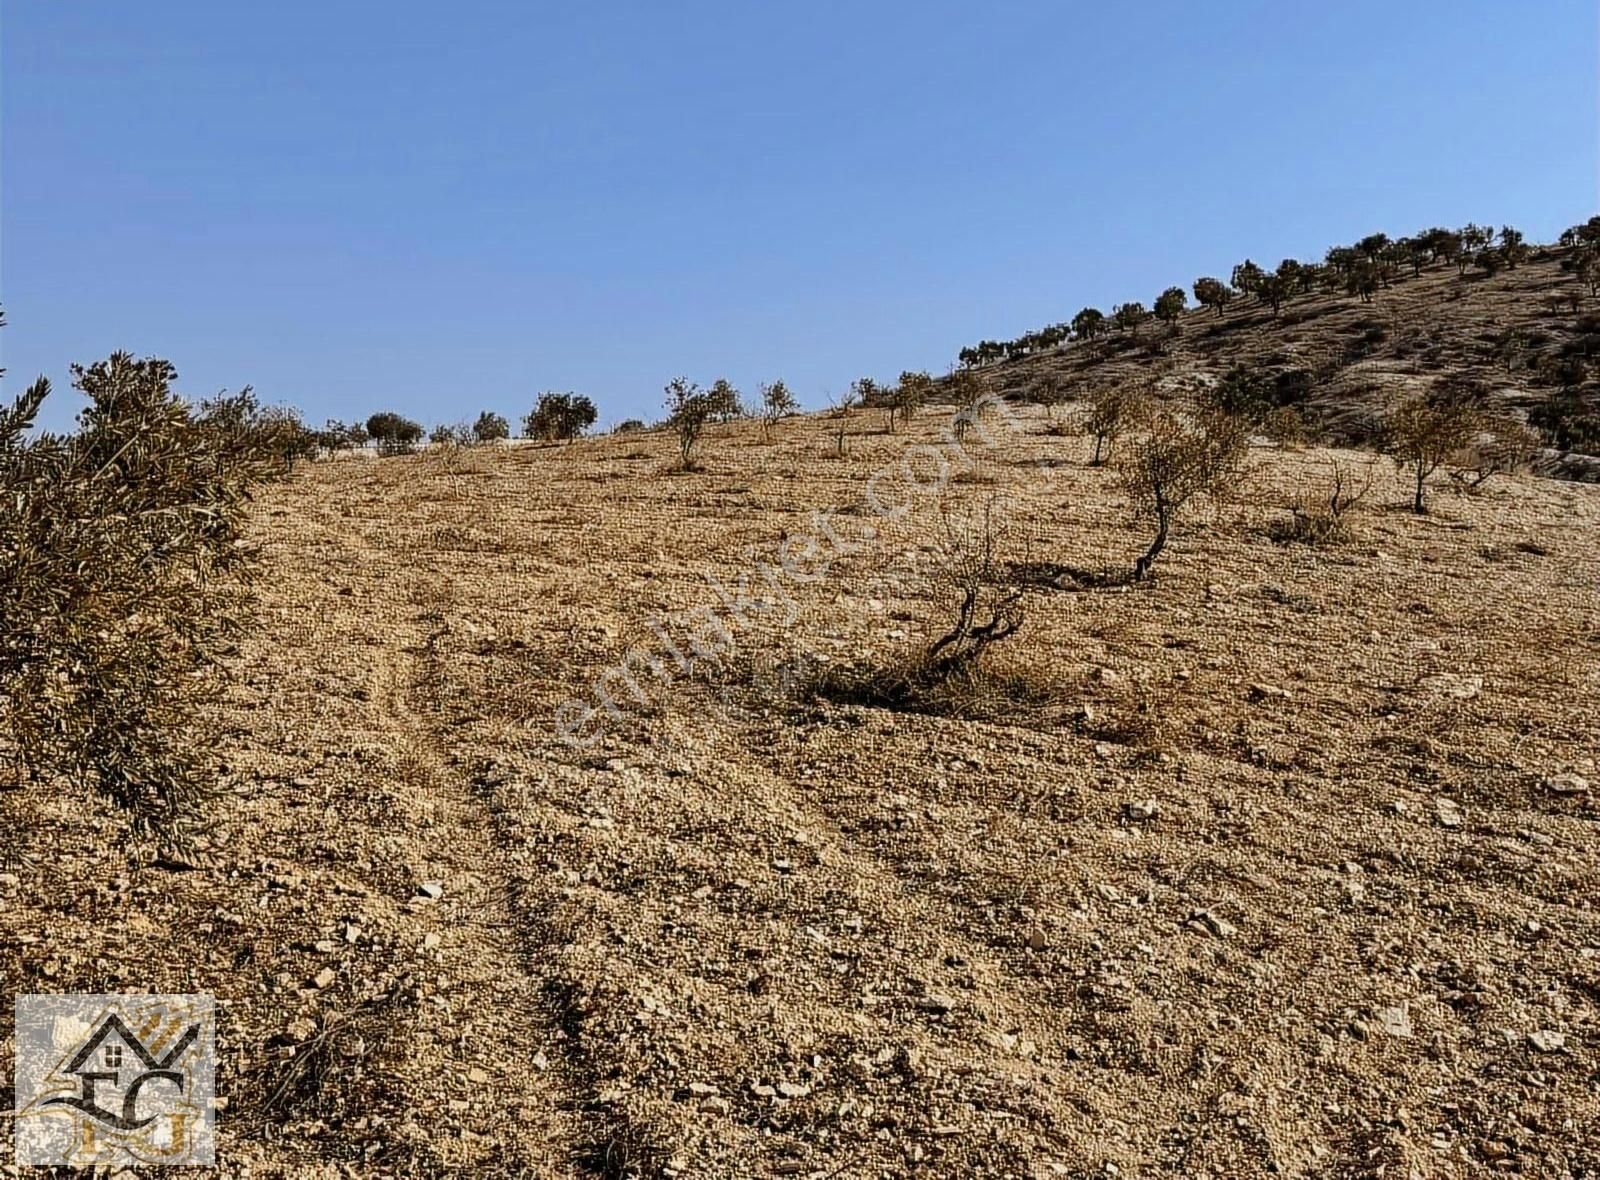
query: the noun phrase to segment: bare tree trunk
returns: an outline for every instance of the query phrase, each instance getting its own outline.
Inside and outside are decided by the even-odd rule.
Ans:
[[[1142,581],[1146,579],[1153,564],[1164,548],[1168,540],[1170,513],[1164,506],[1158,506],[1157,512],[1158,520],[1158,530],[1156,536],[1145,553],[1135,561],[1133,581]]]
[[[1419,464],[1416,469],[1415,491],[1413,505],[1414,514],[1425,514],[1424,493],[1424,484],[1425,476],[1421,465]]]

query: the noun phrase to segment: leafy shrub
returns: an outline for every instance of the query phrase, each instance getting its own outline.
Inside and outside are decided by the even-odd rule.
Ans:
[[[1264,372],[1251,366],[1236,365],[1213,386],[1202,392],[1201,399],[1205,409],[1241,420],[1252,425],[1259,423],[1275,407],[1272,383]]]
[[[510,424],[504,416],[490,411],[483,411],[472,427],[473,437],[480,443],[487,443],[509,439],[510,435]]]
[[[1600,399],[1569,388],[1558,393],[1546,402],[1530,411],[1529,424],[1542,430],[1555,447],[1561,450],[1600,455]]]
[[[775,430],[778,422],[785,417],[798,411],[799,403],[781,379],[761,386],[761,409],[763,429],[769,439]]]
[[[446,424],[442,423],[435,426],[429,433],[429,443],[437,447],[462,447],[470,445],[474,440],[473,428],[465,423]]]
[[[694,450],[707,423],[717,416],[722,406],[718,398],[710,391],[701,390],[698,385],[681,376],[672,380],[666,387],[667,424],[677,435],[679,447],[679,470],[690,471],[695,469]]]
[[[567,392],[547,392],[539,395],[535,408],[523,419],[523,437],[545,441],[570,441],[580,436],[592,426],[598,417],[597,410],[591,399],[583,395]]]
[[[284,470],[270,435],[240,428],[239,402],[223,398],[197,414],[172,392],[175,370],[167,361],[120,354],[74,371],[74,385],[90,400],[73,434],[29,433],[51,386],[38,380],[0,416],[0,615],[0,750],[21,777],[86,781],[127,813],[137,834],[155,837],[165,850],[182,852],[200,829],[216,777],[207,753],[213,746],[197,707],[219,682],[219,662],[248,616],[251,556],[241,543],[246,495],[251,484]]]
[[[380,455],[389,456],[410,453],[423,438],[423,426],[392,411],[375,413],[366,422],[366,433],[377,442]]]
[[[1309,440],[1310,434],[1303,416],[1293,406],[1280,406],[1267,413],[1260,422],[1259,429],[1269,441],[1285,449],[1297,449],[1306,445]]]

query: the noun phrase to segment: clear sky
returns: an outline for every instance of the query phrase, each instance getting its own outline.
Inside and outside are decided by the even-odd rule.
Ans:
[[[606,421],[656,414],[667,378],[728,376],[743,388],[780,375],[811,405],[857,376],[949,367],[961,345],[1021,331],[1226,269],[1243,257],[1309,256],[1375,229],[1401,234],[1433,223],[1511,222],[1541,241],[1597,209],[1597,18],[1594,0],[1431,0],[1066,2],[582,0],[272,0],[5,0],[0,17],[0,293],[10,325],[0,336],[10,393],[41,371],[66,388],[66,366],[122,348],[173,360],[191,396],[252,382],[267,399],[299,404],[313,423],[390,407],[435,424],[492,408],[520,415],[542,388],[589,392]],[[68,422],[74,403],[59,396],[52,424]]]

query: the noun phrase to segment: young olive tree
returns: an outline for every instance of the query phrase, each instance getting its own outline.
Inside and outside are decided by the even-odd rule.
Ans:
[[[800,405],[781,379],[760,387],[761,399],[761,414],[764,433],[770,440],[778,423],[783,418],[798,411]]]
[[[1384,431],[1385,445],[1398,467],[1409,472],[1414,486],[1412,509],[1418,515],[1426,513],[1425,492],[1426,480],[1469,444],[1475,432],[1477,416],[1474,410],[1460,401],[1417,398],[1403,404],[1392,413]]]
[[[1175,329],[1186,308],[1187,296],[1181,287],[1171,286],[1162,292],[1155,301],[1153,309],[1156,318],[1171,328]]]
[[[1016,634],[1025,620],[1023,605],[1024,588],[1007,574],[1001,562],[999,551],[1004,522],[998,501],[991,496],[979,511],[961,516],[944,506],[941,510],[944,535],[936,556],[936,575],[952,624],[931,643],[924,657],[924,675],[933,680],[942,680],[971,668],[989,647]]]
[[[1056,416],[1056,409],[1068,401],[1069,389],[1067,381],[1060,373],[1046,372],[1035,377],[1029,384],[1026,391],[1026,399],[1045,408],[1047,418],[1053,422]]]
[[[1155,535],[1144,553],[1135,560],[1132,580],[1143,581],[1168,543],[1174,521],[1197,499],[1222,497],[1238,477],[1248,450],[1248,428],[1236,417],[1199,409],[1159,408],[1146,413],[1144,429],[1130,441],[1118,465],[1122,483],[1138,516],[1155,524]]]
[[[862,383],[858,382],[839,396],[830,396],[830,415],[835,446],[835,454],[842,457],[846,453],[848,433],[848,427],[851,411],[861,404],[861,397],[857,387]]]
[[[483,444],[510,439],[510,424],[504,416],[490,411],[483,411],[478,417],[472,429],[475,440]]]
[[[1083,429],[1095,442],[1090,466],[1100,466],[1110,459],[1116,442],[1133,422],[1140,411],[1143,399],[1131,389],[1123,386],[1107,386],[1092,391],[1088,396],[1083,421]]]
[[[679,451],[678,471],[695,471],[694,450],[707,424],[715,418],[723,406],[712,391],[701,390],[697,384],[684,377],[673,378],[665,388],[666,398],[667,423],[677,436]]]

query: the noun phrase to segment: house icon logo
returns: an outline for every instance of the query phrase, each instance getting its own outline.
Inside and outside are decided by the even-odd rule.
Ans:
[[[15,1131],[18,1164],[37,1165],[208,1165],[214,1162],[214,1000],[203,995],[29,995],[17,998],[17,1109]]]

